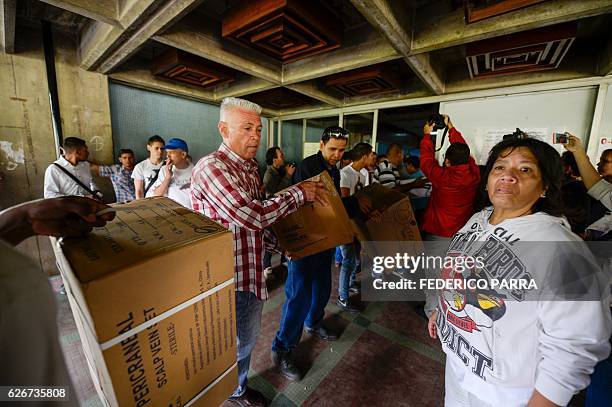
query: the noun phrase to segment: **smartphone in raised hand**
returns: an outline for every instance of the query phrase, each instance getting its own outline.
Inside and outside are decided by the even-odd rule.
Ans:
[[[566,133],[554,133],[553,136],[553,143],[556,144],[567,144],[568,142],[568,134]]]

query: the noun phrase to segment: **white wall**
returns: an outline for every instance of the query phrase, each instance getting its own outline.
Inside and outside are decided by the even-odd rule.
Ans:
[[[594,135],[597,143],[596,154],[592,154],[591,160],[597,162],[602,152],[608,149],[612,149],[612,87],[606,86],[607,95],[604,98],[603,113],[599,128]]]
[[[455,127],[461,132],[468,143],[474,156],[479,164],[484,164],[489,151],[486,144],[487,135],[497,132],[499,136],[513,132],[516,127],[528,132],[534,130],[541,133],[543,139],[552,143],[552,133],[568,131],[581,138],[586,147],[593,117],[598,87],[590,86],[581,88],[492,97],[440,103],[440,112],[450,116]],[[612,137],[612,98],[608,106],[610,113],[608,117],[608,134]],[[561,145],[555,145],[559,152],[564,151]],[[447,150],[445,145],[440,152]],[[608,99],[612,97],[609,92]]]

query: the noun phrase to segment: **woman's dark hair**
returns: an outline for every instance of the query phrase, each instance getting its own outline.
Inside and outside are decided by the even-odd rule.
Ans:
[[[524,147],[530,150],[537,160],[537,165],[540,171],[543,185],[546,189],[544,198],[539,198],[531,209],[533,213],[541,211],[553,216],[559,216],[563,215],[563,208],[561,202],[561,183],[563,171],[559,153],[550,145],[539,140],[531,138],[517,139],[505,139],[494,146],[490,151],[483,175],[481,179],[481,184],[479,190],[479,198],[476,204],[476,210],[481,210],[485,207],[490,206],[491,202],[485,189],[488,179],[490,173],[496,160],[501,156],[508,156],[516,148]]]

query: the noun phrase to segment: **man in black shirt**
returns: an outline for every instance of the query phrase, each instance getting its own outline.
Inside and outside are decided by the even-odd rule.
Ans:
[[[331,288],[331,265],[334,248],[296,260],[290,260],[287,280],[285,284],[286,299],[283,305],[281,323],[272,345],[272,359],[282,374],[292,380],[301,380],[302,374],[293,363],[291,352],[298,344],[303,329],[319,338],[332,341],[337,339],[337,335],[322,325],[325,307],[330,298]],[[320,151],[316,154],[305,158],[298,166],[293,176],[293,182],[298,183],[326,171],[333,180],[337,191],[340,192],[340,173],[336,165],[340,160],[348,144],[348,132],[339,126],[325,128],[320,143]],[[366,198],[353,196],[341,199],[350,217],[370,215],[372,203]]]

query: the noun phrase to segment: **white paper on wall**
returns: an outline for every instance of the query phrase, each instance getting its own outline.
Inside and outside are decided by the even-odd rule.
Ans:
[[[600,157],[603,152],[609,149],[612,149],[612,136],[601,136],[599,140],[597,153],[595,157],[590,157],[592,162],[598,162]]]
[[[477,146],[471,146],[473,153],[478,164],[484,165],[492,148],[498,143],[503,140],[504,135],[515,133],[516,128],[510,129],[499,129],[477,128]],[[521,130],[529,135],[529,137],[537,139],[550,144],[552,141],[552,133],[546,128],[523,128]],[[559,152],[563,151],[562,145],[555,146]]]
[[[318,142],[305,142],[303,148],[303,158],[305,158],[312,155],[317,154],[320,148],[320,143]]]

